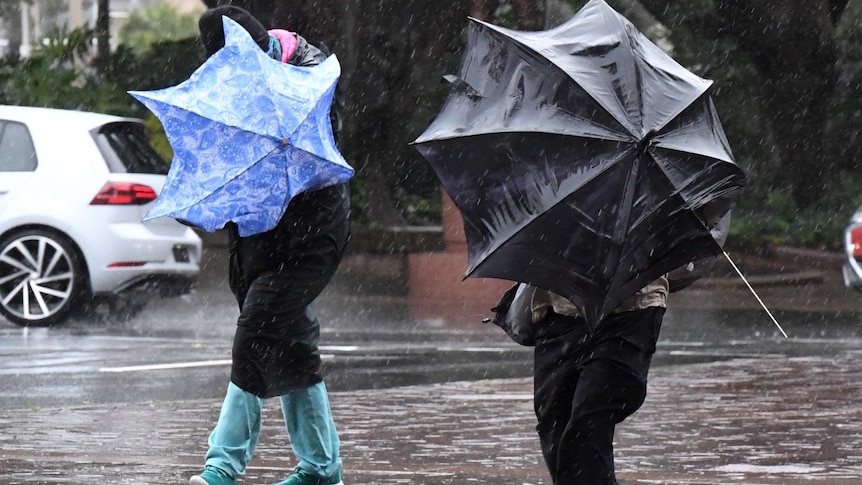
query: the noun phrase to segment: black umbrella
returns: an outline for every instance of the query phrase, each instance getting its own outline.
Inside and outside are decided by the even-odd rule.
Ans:
[[[454,86],[440,114],[414,144],[429,162],[463,216],[469,254],[465,277],[491,277],[529,283],[555,292],[575,302],[592,326],[647,283],[675,268],[723,252],[708,228],[727,213],[744,186],[744,175],[735,163],[708,91],[712,83],[681,67],[602,0],[592,0],[567,23],[545,32],[518,32],[471,19],[468,43],[458,75],[445,77]]]

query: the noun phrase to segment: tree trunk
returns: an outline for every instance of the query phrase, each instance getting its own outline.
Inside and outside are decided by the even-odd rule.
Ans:
[[[97,54],[102,59],[107,59],[110,55],[111,50],[110,43],[110,0],[98,0],[97,5],[97,15],[95,27],[95,31],[97,42]]]
[[[220,3],[232,3],[248,10],[270,27],[286,28],[298,33],[313,43],[322,41],[337,55],[342,66],[340,87],[346,98],[345,122],[341,148],[348,160],[357,169],[357,178],[366,190],[367,214],[375,223],[384,226],[404,225],[405,221],[394,196],[397,183],[415,155],[408,144],[419,134],[408,131],[429,87],[437,84],[443,59],[450,55],[466,22],[466,12],[460,2],[430,2],[426,0],[337,0],[310,2],[295,0],[205,0],[208,8]]]
[[[423,104],[425,97],[439,85],[444,61],[450,53],[465,23],[466,15],[462,7],[418,0],[358,0],[352,23],[355,27],[351,36],[357,48],[347,86],[353,130],[347,148],[357,164],[357,170],[368,190],[369,215],[384,225],[401,225],[405,222],[394,197],[396,185],[411,163],[421,162],[409,144],[418,134],[409,131],[418,109]]]

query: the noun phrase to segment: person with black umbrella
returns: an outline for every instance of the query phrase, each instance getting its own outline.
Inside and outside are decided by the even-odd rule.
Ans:
[[[467,46],[457,75],[446,76],[452,87],[439,115],[413,143],[432,167],[463,218],[468,250],[466,277],[485,277],[521,282],[506,293],[495,309],[495,322],[519,343],[535,346],[535,405],[542,450],[555,484],[614,485],[613,438],[615,427],[644,403],[648,370],[656,347],[670,289],[668,273],[723,253],[723,241],[714,235],[713,224],[725,217],[744,187],[745,176],[734,160],[709,93],[712,83],[679,65],[603,0],[590,0],[572,19],[544,32],[522,32],[471,19]]]
[[[552,292],[522,283],[508,291],[494,309],[496,315],[492,322],[503,328],[518,344],[534,346],[534,405],[542,453],[555,484],[617,485],[613,452],[615,427],[638,410],[646,398],[648,373],[659,336],[669,293],[681,290],[709,272],[714,258],[691,263],[653,281],[627,299],[592,331],[577,307],[565,298]],[[729,216],[714,226],[717,239],[725,240]]]

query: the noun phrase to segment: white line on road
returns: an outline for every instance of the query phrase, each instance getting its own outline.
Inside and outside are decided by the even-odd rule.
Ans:
[[[223,360],[214,360],[157,364],[116,367],[105,367],[97,369],[99,372],[112,373],[160,370],[166,370],[201,367],[209,367],[230,365],[233,361],[229,359]],[[321,359],[326,360],[330,360],[334,358],[334,354],[321,354]]]
[[[469,346],[465,347],[459,346],[439,346],[435,349],[442,352],[475,352],[480,353],[484,352],[491,353],[497,353],[521,350],[520,348],[510,347],[481,347]]]
[[[114,372],[112,373],[155,370],[162,370],[186,368],[204,367],[230,365],[233,361],[229,359],[225,360],[215,360],[188,362],[173,363],[130,366],[118,367],[104,367],[99,369],[99,372]]]
[[[99,372],[114,373],[165,370],[206,367],[225,366],[233,362],[229,359],[224,359],[220,360],[212,360],[170,363],[127,366],[115,367],[103,367],[98,369]],[[505,347],[480,347],[470,346],[466,347],[448,346],[438,346],[435,350],[443,352],[459,351],[466,352],[503,352],[512,350],[511,348]],[[359,346],[320,346],[320,350],[335,352],[355,352],[361,349]],[[334,359],[335,354],[321,354],[322,360],[329,360]]]

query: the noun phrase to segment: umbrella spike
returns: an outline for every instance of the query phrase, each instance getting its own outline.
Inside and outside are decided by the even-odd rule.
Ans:
[[[787,334],[753,288],[740,270],[730,257],[726,251],[723,251],[724,256],[732,266],[737,273],[760,304],[769,316],[785,338],[789,338]]]

